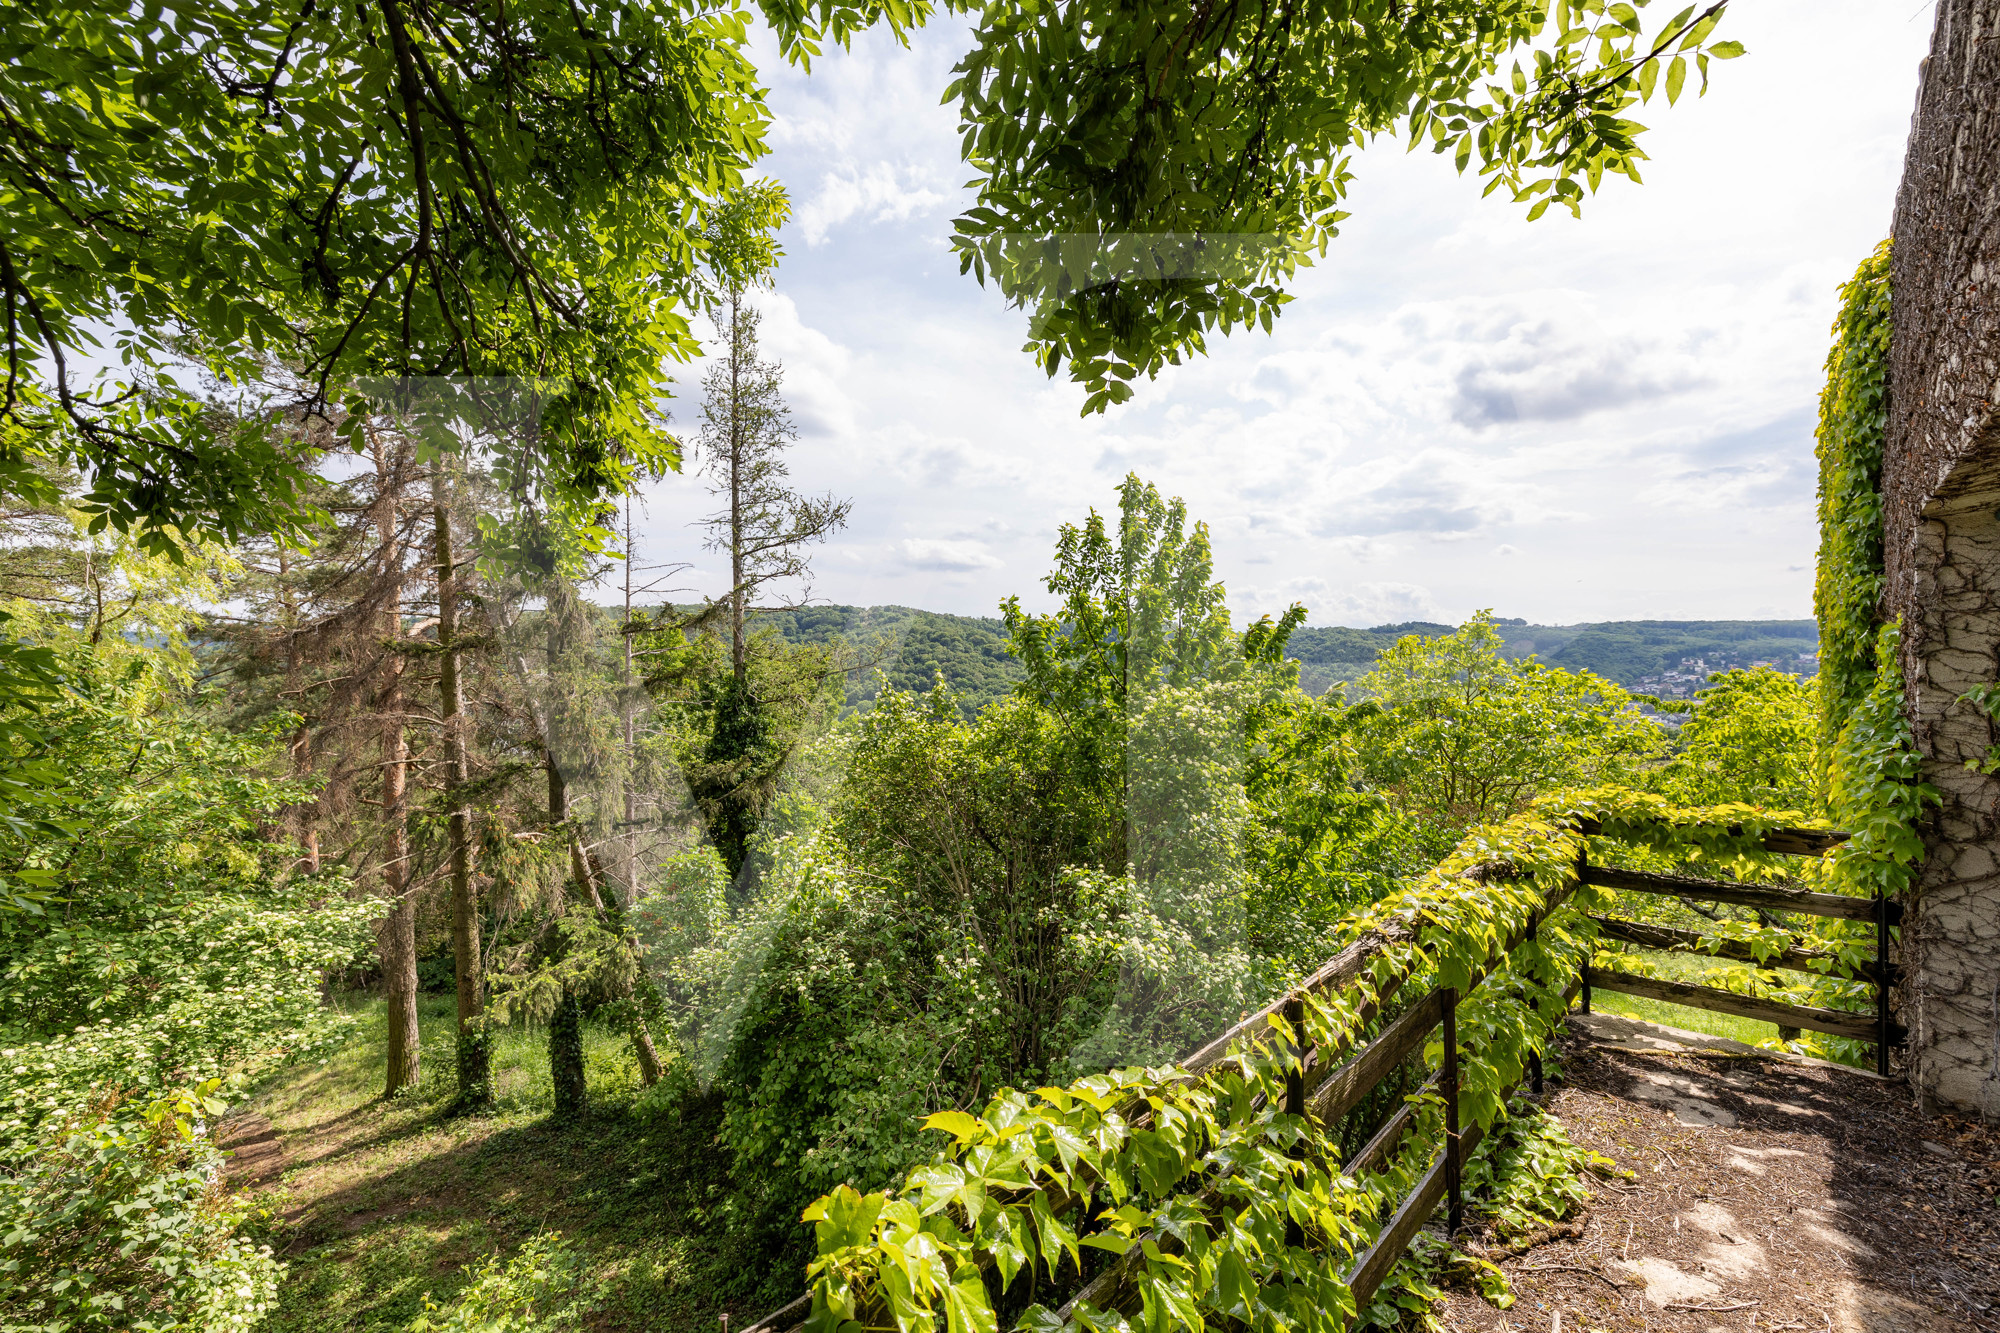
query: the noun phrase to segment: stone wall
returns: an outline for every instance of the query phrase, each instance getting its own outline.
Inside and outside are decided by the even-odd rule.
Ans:
[[[1911,1030],[1909,1074],[1921,1096],[2000,1119],[2000,781],[1964,767],[2000,739],[1990,721],[1960,696],[1971,686],[2000,679],[2000,420],[1993,411],[2000,372],[2000,24],[2000,0],[1939,0],[1930,59],[1926,61],[1894,223],[1890,408],[1883,474],[1886,579],[1883,612],[1903,619],[1903,665],[1909,709],[1929,779],[1944,795],[1926,836],[1927,858],[1905,918],[1902,1018]]]

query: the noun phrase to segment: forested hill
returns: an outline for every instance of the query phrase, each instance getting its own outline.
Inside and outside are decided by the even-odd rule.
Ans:
[[[1813,620],[1654,620],[1589,623],[1565,626],[1532,625],[1518,618],[1496,621],[1511,657],[1537,656],[1551,665],[1589,671],[1641,692],[1684,698],[1716,671],[1767,663],[1793,675],[1810,676],[1817,672],[1818,632]],[[1304,627],[1290,637],[1291,655],[1304,664],[1303,683],[1316,694],[1335,681],[1350,680],[1366,671],[1381,650],[1405,634],[1433,636],[1450,632],[1453,627],[1424,621],[1370,628]]]
[[[1593,672],[1636,690],[1673,697],[1689,695],[1713,671],[1768,663],[1797,676],[1815,673],[1818,636],[1814,620],[1621,621],[1545,627],[1509,618],[1495,623],[1513,657],[1536,655],[1550,664]],[[769,614],[761,618],[792,642],[821,642],[840,637],[861,650],[862,667],[851,674],[847,690],[850,707],[872,702],[878,689],[877,666],[895,689],[925,690],[941,672],[969,712],[1006,693],[1022,672],[1006,651],[1004,627],[997,618],[960,616],[899,606],[817,606],[798,611]],[[1315,694],[1364,673],[1382,650],[1404,635],[1438,636],[1452,632],[1454,626],[1424,621],[1363,628],[1306,626],[1292,634],[1291,655],[1302,663],[1302,683]]]
[[[857,651],[859,665],[849,673],[846,690],[849,707],[864,706],[875,699],[884,677],[892,688],[918,692],[930,689],[940,674],[957,694],[968,716],[995,699],[1005,696],[1025,673],[1007,650],[1005,629],[1000,619],[936,613],[902,606],[811,606],[797,611],[766,613],[758,618],[792,642],[823,642],[842,638]]]

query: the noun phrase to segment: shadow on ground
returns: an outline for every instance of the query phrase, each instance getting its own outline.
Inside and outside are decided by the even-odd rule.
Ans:
[[[1518,1303],[1504,1313],[1465,1293],[1454,1293],[1445,1320],[1454,1329],[1539,1330],[1560,1326],[1573,1330],[1755,1330],[1759,1333],[1935,1333],[2000,1328],[2000,1258],[1992,1244],[2000,1223],[1993,1190],[2000,1147],[1983,1129],[1947,1117],[1919,1118],[1906,1086],[1842,1067],[1778,1058],[1731,1041],[1601,1015],[1574,1019],[1565,1050],[1567,1083],[1547,1100],[1577,1142],[1612,1157],[1637,1178],[1607,1183],[1582,1219],[1581,1232],[1506,1262]]]

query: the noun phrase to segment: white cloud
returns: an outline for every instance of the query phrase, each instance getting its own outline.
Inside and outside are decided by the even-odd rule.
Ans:
[[[1866,0],[1766,0],[1725,20],[1752,55],[1717,68],[1709,98],[1646,108],[1647,185],[1608,181],[1577,222],[1554,214],[1535,223],[1440,160],[1388,146],[1360,153],[1344,233],[1300,280],[1275,332],[1211,338],[1209,354],[1138,385],[1136,401],[1105,417],[1079,418],[1081,391],[1024,356],[1025,317],[960,273],[945,247],[951,215],[965,204],[954,109],[936,102],[966,41],[961,20],[918,30],[907,52],[878,32],[819,58],[808,78],[767,57],[774,117],[770,165],[799,207],[765,325],[803,431],[791,465],[801,487],[854,497],[853,529],[826,547],[818,592],[839,602],[899,602],[985,615],[1009,592],[1039,603],[1057,525],[1114,506],[1117,478],[1135,468],[1212,525],[1218,570],[1244,614],[1307,601],[1315,622],[1457,621],[1483,605],[1538,621],[1810,613],[1813,531],[1811,423],[1838,286],[1886,230],[1927,24]],[[659,486],[647,538],[663,557],[690,549],[691,478]],[[1811,127],[1776,156],[1763,126]]]
[[[878,161],[861,170],[850,168],[823,176],[813,196],[798,209],[798,218],[809,246],[824,245],[831,229],[858,216],[871,223],[902,222],[917,214],[937,212],[947,199],[921,182],[925,173],[915,169]]]
[[[972,541],[932,539],[906,539],[898,546],[902,562],[912,569],[937,572],[963,572],[975,570],[1000,568],[1004,563],[995,557],[980,543]]]

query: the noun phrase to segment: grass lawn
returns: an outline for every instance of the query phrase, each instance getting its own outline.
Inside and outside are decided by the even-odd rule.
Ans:
[[[1774,1024],[1677,1004],[1593,989],[1592,1006],[1595,1011],[1624,1016],[1778,1049],[1778,1029]],[[1718,968],[1742,969],[1742,965],[1692,953],[1644,950],[1644,956],[1661,978],[1698,985],[1721,986],[1721,981],[1714,974]],[[1805,1032],[1803,1040],[1789,1045],[1794,1052],[1866,1067],[1872,1067],[1873,1047],[1860,1043]]]
[[[403,1329],[423,1311],[427,1292],[442,1302],[466,1282],[461,1267],[496,1251],[505,1255],[542,1230],[560,1231],[585,1253],[606,1300],[592,1327],[604,1330],[715,1329],[725,1310],[739,1326],[768,1311],[754,1295],[726,1301],[721,1291],[747,1292],[762,1275],[728,1271],[707,1212],[728,1187],[713,1136],[644,1099],[628,1040],[607,1030],[587,1030],[585,1050],[593,1115],[581,1126],[556,1128],[546,1122],[552,1100],[543,1031],[517,1028],[501,1031],[493,1049],[497,1110],[485,1116],[451,1116],[453,999],[425,995],[421,1000],[425,1082],[418,1091],[386,1103],[381,1097],[384,1007],[381,1000],[355,996],[343,1003],[357,1018],[356,1038],[324,1064],[286,1071],[243,1109],[268,1117],[285,1147],[283,1170],[260,1188],[264,1237],[289,1265],[277,1308],[261,1327],[271,1333],[356,1333]]]

